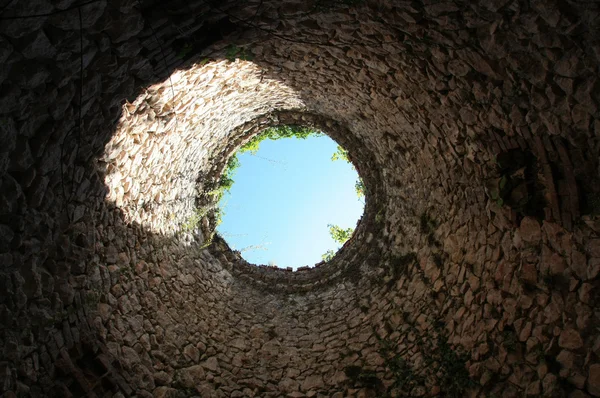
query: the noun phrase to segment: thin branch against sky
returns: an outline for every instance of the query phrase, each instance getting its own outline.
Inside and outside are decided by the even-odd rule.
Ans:
[[[259,159],[265,160],[274,165],[278,165],[282,167],[283,167],[283,169],[287,171],[287,162],[286,162],[282,160],[277,160],[264,157],[260,156],[256,154],[250,154],[250,156],[254,156]]]

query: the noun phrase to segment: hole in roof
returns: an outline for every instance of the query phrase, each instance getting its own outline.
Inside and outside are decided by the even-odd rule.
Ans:
[[[254,264],[296,269],[305,266],[312,266],[322,261],[329,261],[351,236],[364,210],[364,185],[345,150],[324,133],[304,127],[294,126],[277,126],[268,128],[243,145],[229,160],[219,182],[219,217],[217,231],[228,243],[231,248],[238,251],[246,261]]]

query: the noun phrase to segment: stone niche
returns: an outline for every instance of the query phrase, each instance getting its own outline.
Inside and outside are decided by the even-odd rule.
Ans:
[[[67,1],[0,2],[0,325],[0,393],[6,397],[429,397],[595,397],[600,396],[600,342],[597,292],[600,267],[599,94],[600,8],[597,2],[573,0],[428,1],[342,0],[282,1],[269,0]],[[319,127],[347,149],[368,188],[366,210],[354,236],[331,261],[297,272],[246,263],[215,234],[211,194],[230,155],[260,130],[279,123]]]

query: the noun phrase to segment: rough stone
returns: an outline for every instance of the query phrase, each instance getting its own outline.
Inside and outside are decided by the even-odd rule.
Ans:
[[[322,388],[324,385],[323,379],[321,376],[317,375],[312,375],[314,376],[309,376],[302,382],[301,389],[304,391],[310,391],[310,390]]]
[[[154,398],[175,398],[178,396],[179,392],[177,389],[163,386],[156,388],[153,392],[153,394]]]
[[[70,13],[67,15],[60,13],[55,15],[50,18],[51,24],[61,29],[68,31],[83,29],[88,29],[95,25],[97,21],[101,18],[105,11],[107,3],[101,2],[94,2],[85,6],[81,14],[82,18],[80,23],[77,13]]]
[[[529,243],[538,243],[541,238],[541,229],[539,223],[534,219],[530,217],[525,217],[521,222],[519,230],[521,238],[525,241]]]
[[[215,357],[209,357],[202,365],[203,367],[210,371],[217,372],[219,369],[219,363],[217,358]]]
[[[51,43],[48,38],[43,31],[40,30],[24,39],[25,43],[19,48],[21,48],[20,53],[27,59],[51,59],[56,55],[57,51],[55,47]]]
[[[559,342],[559,346],[564,348],[571,349],[577,349],[582,347],[583,343],[580,334],[576,330],[572,329],[564,329],[560,335]]]
[[[592,364],[589,368],[589,372],[587,382],[587,389],[590,394],[594,396],[600,396],[600,364]]]
[[[570,3],[570,9],[535,0],[523,8],[519,2],[493,1],[470,3],[468,12],[453,2],[417,6],[417,2],[335,2],[323,9],[301,2],[223,0],[218,10],[201,2],[171,2],[166,6],[134,1],[77,3],[71,0],[12,2],[1,17],[40,12],[51,16],[1,21],[0,49],[0,245],[0,396],[163,396],[242,397],[259,396],[334,397],[383,395],[425,396],[445,393],[443,382],[461,374],[434,373],[428,362],[443,335],[449,350],[464,353],[470,377],[482,385],[456,395],[556,396],[597,394],[595,355],[599,345],[593,305],[600,266],[597,222],[593,207],[598,182],[598,79],[597,12],[587,4]],[[333,260],[295,270],[249,264],[216,234],[210,213],[222,170],[236,149],[268,125],[304,125],[327,133],[347,150],[367,188],[365,212],[352,237]],[[385,352],[393,349],[414,374],[424,375],[410,391],[386,391],[393,385]],[[539,363],[540,355],[555,355],[560,367]]]
[[[200,385],[206,378],[206,374],[203,367],[199,365],[195,365],[188,368],[181,369],[179,374],[180,378],[179,378],[182,385],[187,388],[193,388]]]

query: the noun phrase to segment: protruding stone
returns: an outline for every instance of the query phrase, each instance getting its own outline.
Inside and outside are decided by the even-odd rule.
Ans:
[[[301,387],[302,391],[309,391],[314,389],[318,389],[324,387],[324,384],[322,376],[318,375],[309,375],[302,383]]]
[[[4,117],[0,119],[0,140],[3,144],[0,147],[0,159],[4,158],[4,161],[0,160],[0,175],[8,168],[9,164],[9,153],[15,149],[17,140],[18,132],[16,128],[14,120],[12,118]],[[10,102],[10,97],[5,100]],[[0,88],[0,95],[2,94],[2,90]],[[0,106],[0,111],[2,110]]]
[[[282,390],[280,391],[289,392],[298,391],[300,386],[300,383],[296,381],[289,378],[284,378],[279,382],[278,387]]]
[[[184,387],[189,388],[193,388],[200,385],[206,378],[206,373],[202,365],[195,365],[190,367],[186,368],[180,370],[179,374],[179,378],[180,382]]]
[[[551,373],[547,373],[542,382],[543,391],[545,395],[550,396],[551,396],[556,389],[558,380],[557,376]]]
[[[61,29],[69,31],[78,31],[80,28],[85,29],[89,29],[100,19],[104,12],[107,4],[106,2],[94,2],[85,6],[82,10],[81,17],[82,15],[81,26],[77,13],[72,12],[67,14],[63,13],[58,13],[50,18],[51,24]]]
[[[210,371],[214,372],[218,372],[219,370],[219,363],[217,358],[215,357],[209,357],[202,365],[203,367]]]
[[[160,371],[155,373],[154,372],[153,378],[154,376],[155,383],[158,385],[168,385],[171,383],[173,379],[171,375],[164,371]]]
[[[43,30],[39,30],[39,31],[25,39],[26,43],[25,43],[20,47],[20,51],[26,59],[51,59],[56,55],[57,51],[55,47],[51,43],[46,35]]]
[[[584,345],[580,335],[576,330],[572,329],[564,329],[560,335],[559,340],[559,346],[563,348],[571,349],[572,350],[580,348]]]
[[[528,263],[524,263],[521,267],[521,277],[523,281],[532,285],[536,285],[538,281],[538,273],[535,264]]]
[[[587,385],[587,389],[590,394],[597,397],[600,397],[600,364],[595,364],[590,365],[588,376]]]
[[[538,221],[531,217],[524,217],[521,222],[519,231],[522,239],[526,242],[533,244],[535,244],[539,242],[541,238],[541,230],[540,225]]]
[[[164,386],[163,386],[156,388],[153,392],[153,397],[156,398],[177,398],[179,395],[179,390],[172,388]]]
[[[200,353],[198,349],[197,348],[190,344],[185,347],[184,348],[183,352],[185,356],[193,362],[197,363],[200,357]]]
[[[528,385],[525,394],[528,396],[539,396],[541,392],[541,384],[539,380],[536,380]]]

